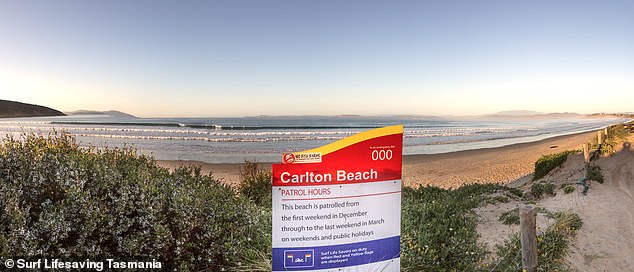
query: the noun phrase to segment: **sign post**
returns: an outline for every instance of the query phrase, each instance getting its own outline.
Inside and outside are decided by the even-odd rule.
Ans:
[[[273,271],[322,270],[353,271],[400,271],[400,223],[403,126],[390,126],[367,131],[315,149],[282,155],[283,164],[273,164],[273,203],[272,211],[273,242]]]

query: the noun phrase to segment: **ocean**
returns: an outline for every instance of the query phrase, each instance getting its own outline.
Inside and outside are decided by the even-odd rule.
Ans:
[[[162,160],[195,160],[213,163],[238,163],[248,160],[262,162],[280,162],[282,152],[299,151],[314,148],[372,128],[400,124],[405,125],[404,140],[404,154],[431,154],[473,149],[496,147],[519,143],[536,141],[552,137],[599,129],[612,124],[623,122],[628,119],[612,118],[523,119],[503,120],[427,118],[419,117],[366,117],[348,116],[326,117],[256,117],[234,118],[141,118],[100,115],[73,115],[60,117],[14,118],[0,119],[0,137],[12,136],[17,137],[24,133],[50,134],[54,131],[70,133],[75,136],[82,146],[110,147],[133,146],[141,152]]]

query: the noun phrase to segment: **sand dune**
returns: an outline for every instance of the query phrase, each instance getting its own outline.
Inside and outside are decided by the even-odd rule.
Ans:
[[[545,200],[540,204],[549,209],[556,209],[567,208],[580,215],[585,224],[572,243],[569,259],[572,268],[578,271],[632,271],[634,267],[634,241],[631,237],[634,237],[634,149],[630,143],[634,142],[634,137],[630,137],[629,142],[624,144],[619,152],[610,157],[603,158],[595,163],[602,168],[605,178],[604,184],[593,183],[587,196],[582,196],[577,192],[567,195],[561,194],[557,197]],[[578,173],[577,166],[568,166],[559,172],[563,173]]]
[[[604,157],[591,163],[601,167],[605,178],[605,183],[591,182],[591,186],[587,196],[582,194],[582,186],[576,185],[576,190],[572,193],[564,194],[559,185],[566,183],[575,183],[585,176],[585,168],[582,155],[578,153],[570,155],[567,161],[559,168],[554,170],[540,181],[552,183],[557,185],[556,196],[543,199],[537,203],[537,207],[542,207],[551,212],[562,211],[570,211],[578,214],[584,222],[583,226],[572,241],[567,261],[573,271],[634,271],[634,240],[630,239],[634,236],[634,148],[630,143],[634,142],[634,135],[628,141],[612,156]],[[518,199],[507,203],[500,203],[483,207],[476,209],[479,219],[478,232],[481,236],[480,240],[492,251],[496,251],[494,245],[501,243],[520,228],[516,225],[508,226],[501,223],[498,218],[503,212],[511,210],[522,204]],[[539,232],[555,221],[547,218],[544,213],[538,213],[537,223]],[[530,177],[517,180],[513,183],[526,191],[530,190]]]

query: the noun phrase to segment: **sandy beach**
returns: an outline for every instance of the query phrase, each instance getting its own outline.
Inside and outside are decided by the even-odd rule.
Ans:
[[[506,183],[520,178],[532,173],[535,161],[542,155],[560,152],[565,150],[578,149],[595,135],[595,131],[556,137],[534,142],[517,144],[501,147],[462,151],[441,154],[419,155],[410,155],[404,156],[403,169],[403,181],[406,186],[431,185],[446,188],[459,186],[463,184],[476,183]],[[197,161],[178,161],[160,160],[159,165],[172,169],[182,166],[200,166],[203,173],[211,172],[214,176],[223,180],[229,184],[234,185],[238,183],[241,164],[214,164]],[[271,163],[260,163],[263,169],[270,169]]]

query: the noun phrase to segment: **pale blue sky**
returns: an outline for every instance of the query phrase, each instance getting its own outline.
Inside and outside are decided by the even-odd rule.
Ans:
[[[634,1],[239,1],[10,1],[0,0],[0,98],[40,104],[67,111],[79,109],[116,109],[142,116],[191,117],[308,114],[405,114],[468,115],[520,109],[554,112],[571,111],[585,113],[605,111],[634,111]]]

